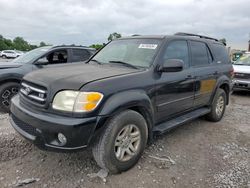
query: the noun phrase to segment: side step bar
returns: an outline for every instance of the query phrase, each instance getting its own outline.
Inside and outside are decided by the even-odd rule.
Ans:
[[[188,113],[178,117],[162,123],[157,125],[153,128],[153,133],[157,134],[163,134],[169,130],[175,127],[183,124],[190,121],[195,119],[206,114],[210,112],[211,109],[209,108],[204,108],[206,107],[202,108],[201,108]]]

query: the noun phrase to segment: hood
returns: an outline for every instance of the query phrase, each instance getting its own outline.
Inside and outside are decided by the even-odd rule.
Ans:
[[[234,72],[242,73],[246,73],[250,74],[250,66],[244,65],[234,65],[233,64]]]
[[[21,66],[22,66],[22,64],[9,62],[0,62],[0,69],[13,68],[17,68]]]
[[[24,80],[37,84],[39,84],[51,89],[56,90],[70,89],[79,90],[83,85],[93,81],[99,80],[116,76],[128,74],[136,72],[141,71],[140,69],[133,69],[125,67],[119,66],[104,65],[88,64],[70,64],[58,67],[49,68],[45,68],[41,70],[32,72],[28,74],[24,77]]]

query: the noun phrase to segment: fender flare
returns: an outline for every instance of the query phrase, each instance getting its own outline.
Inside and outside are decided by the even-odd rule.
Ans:
[[[20,83],[23,77],[23,76],[22,74],[10,72],[10,74],[8,71],[7,73],[1,74],[0,79],[0,84],[7,82],[12,82],[12,81]]]
[[[230,85],[230,81],[227,77],[225,78],[226,77],[222,77],[218,79],[216,86],[213,93],[209,104],[211,105],[213,101],[218,88],[219,88],[224,84],[228,85],[229,90],[227,94],[226,92],[227,98],[227,104],[229,104],[229,97],[231,88]]]
[[[107,119],[124,110],[129,109],[140,109],[139,113],[143,115],[147,123],[149,132],[149,140],[151,137],[151,131],[154,124],[154,109],[150,98],[146,93],[145,91],[141,90],[128,90],[130,91],[125,91],[117,93],[109,97],[102,105],[103,106],[99,111],[99,113],[95,130],[96,131],[101,132],[97,130],[99,130],[103,128],[105,123]]]

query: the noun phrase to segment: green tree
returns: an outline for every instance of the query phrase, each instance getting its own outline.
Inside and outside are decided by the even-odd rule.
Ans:
[[[39,47],[42,47],[48,45],[46,43],[42,41],[42,43],[41,41]]]
[[[0,48],[1,52],[3,50],[15,50],[13,49],[24,51],[30,50],[34,49],[38,47],[39,46],[30,44],[21,37],[15,37],[13,41],[9,39],[4,38],[1,34],[0,37]],[[40,46],[42,46],[49,45],[44,42],[42,42],[41,41]]]
[[[108,36],[108,41],[114,40],[115,39],[123,37],[122,36],[122,35],[116,32],[113,33]]]
[[[88,47],[95,48],[97,50],[101,49],[103,46],[103,44],[93,44]]]
[[[38,46],[36,45],[31,45],[30,43],[30,50],[32,50],[36,48],[38,48]]]
[[[14,49],[23,51],[30,50],[30,46],[27,41],[26,41],[21,37],[16,37],[13,41],[13,45]]]
[[[7,50],[12,49],[13,49],[13,42],[9,39],[5,39],[4,37],[3,41],[7,47],[6,49],[9,49]]]

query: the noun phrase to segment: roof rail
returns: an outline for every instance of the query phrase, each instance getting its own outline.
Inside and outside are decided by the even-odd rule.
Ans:
[[[220,40],[213,38],[201,35],[189,33],[177,32],[179,33],[175,33],[174,35],[183,36],[190,36],[202,38],[216,41],[218,42]]]
[[[90,47],[80,45],[76,45],[72,44],[73,45],[56,45],[51,48],[62,47],[83,47],[88,48]]]

